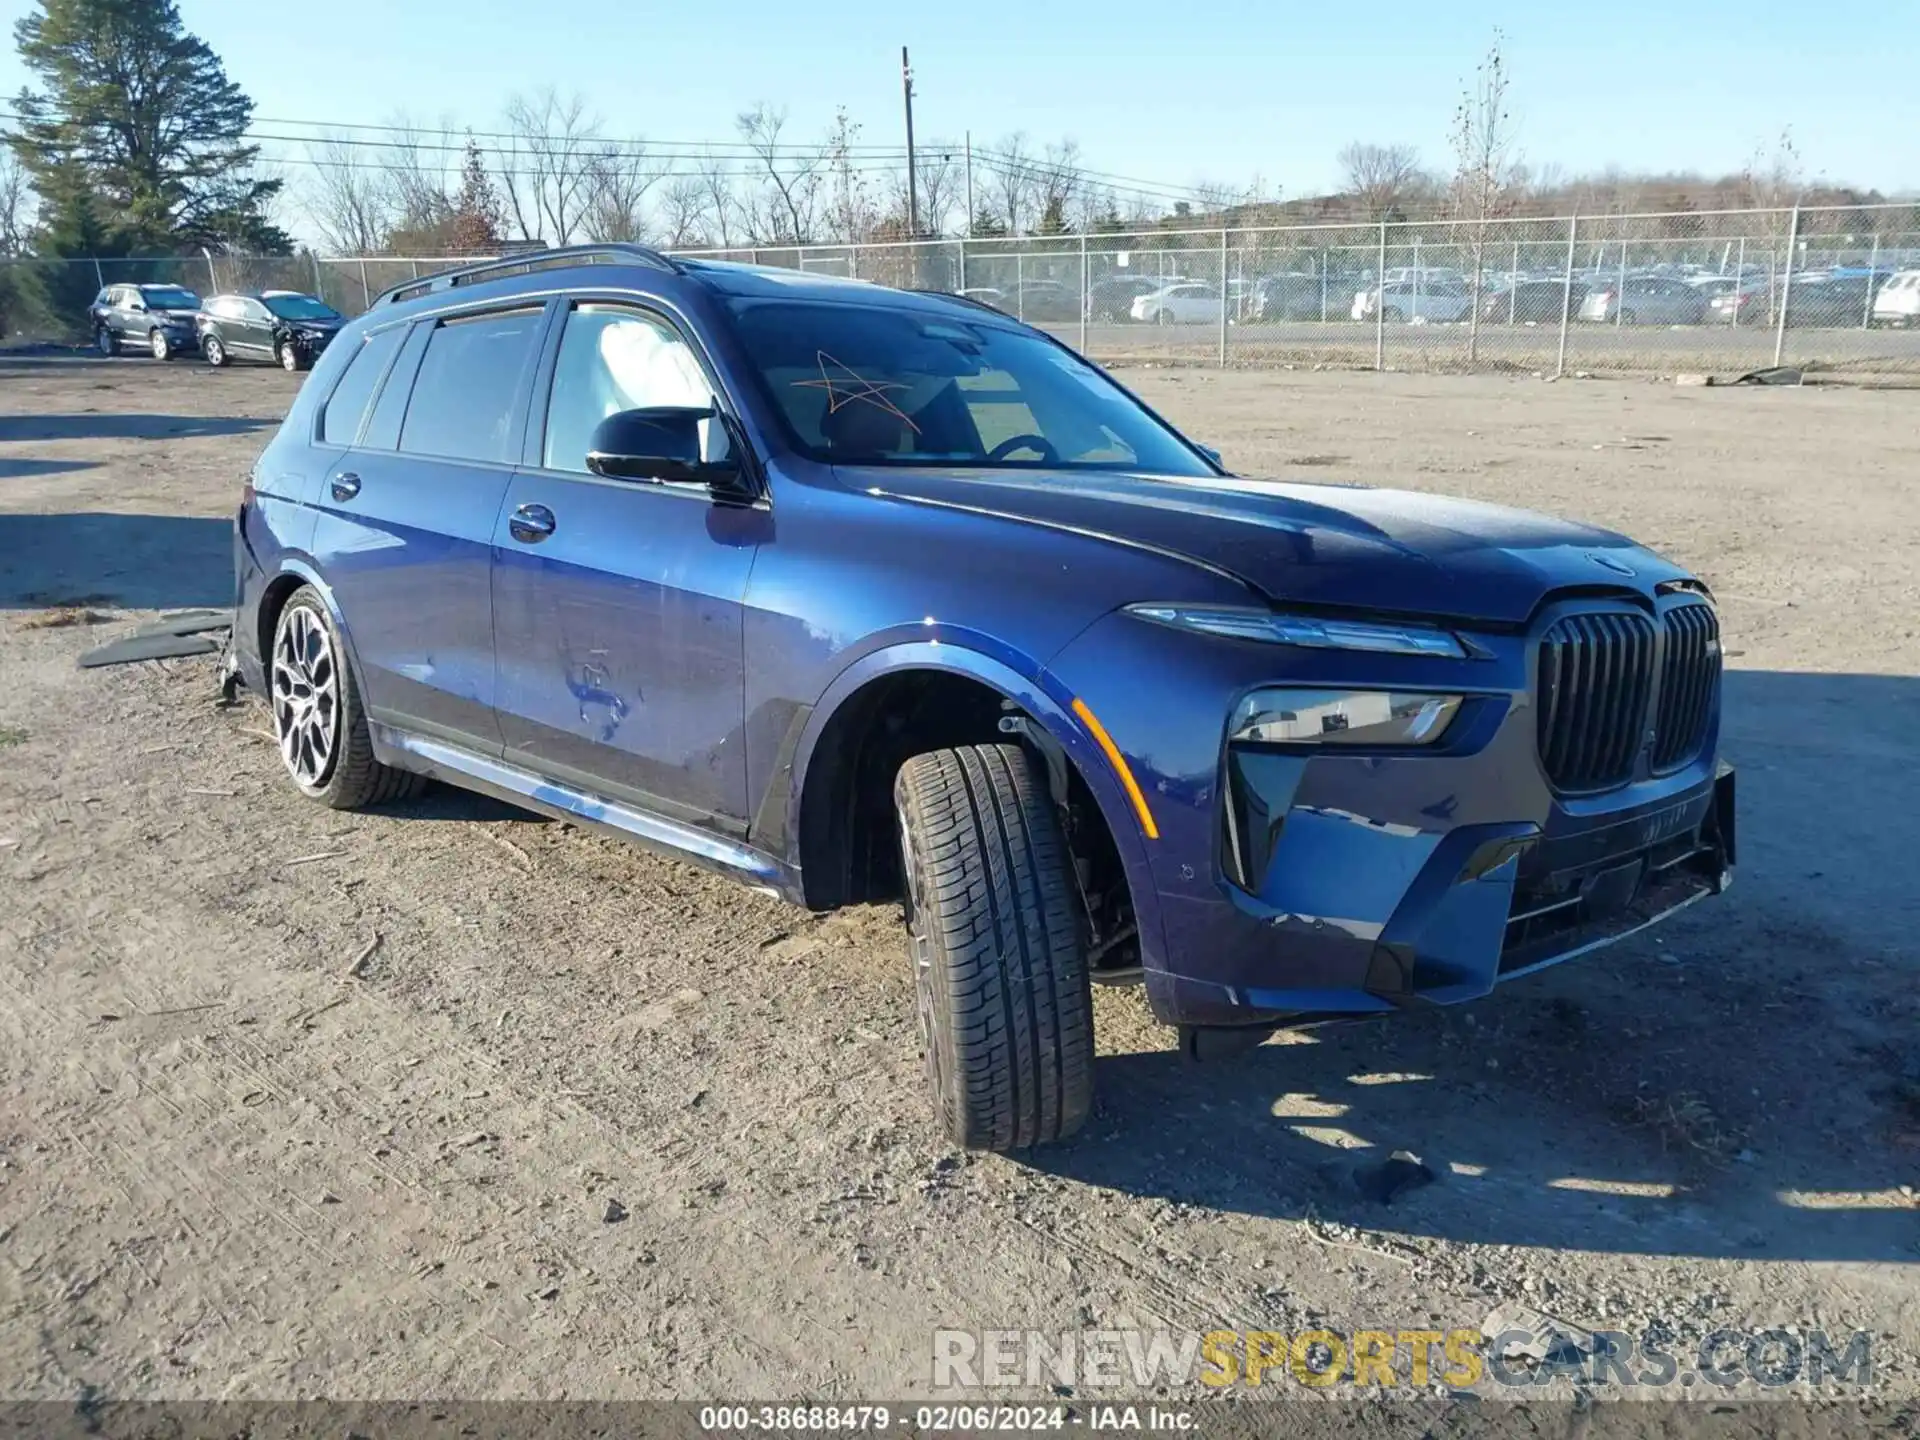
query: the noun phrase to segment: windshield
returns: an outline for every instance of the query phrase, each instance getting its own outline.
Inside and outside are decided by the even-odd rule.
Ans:
[[[264,302],[275,315],[287,320],[330,320],[340,318],[337,312],[320,300],[304,295],[275,295],[264,298]]]
[[[152,309],[166,310],[199,308],[199,298],[192,292],[181,287],[163,286],[144,286],[139,292],[145,304]]]
[[[1206,476],[1214,473],[1196,453],[1105,377],[1070,352],[1040,337],[969,317],[832,302],[762,301],[742,298],[731,302],[740,339],[800,450],[821,461],[895,466],[1055,467],[1141,470],[1180,476]]]

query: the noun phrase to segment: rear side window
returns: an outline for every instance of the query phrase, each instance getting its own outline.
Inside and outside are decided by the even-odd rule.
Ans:
[[[401,431],[399,448],[404,452],[466,460],[505,463],[512,459],[511,448],[522,384],[536,357],[543,313],[539,307],[457,319],[441,322],[433,331],[423,355]]]
[[[322,418],[321,439],[329,445],[349,446],[353,443],[375,389],[405,334],[405,327],[391,327],[367,337],[351,360],[327,402]]]

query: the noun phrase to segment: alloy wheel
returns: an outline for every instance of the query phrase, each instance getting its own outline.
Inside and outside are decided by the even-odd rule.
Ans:
[[[338,666],[331,638],[315,612],[302,604],[290,607],[281,621],[274,648],[270,679],[275,731],[284,764],[295,781],[304,787],[317,788],[326,782],[334,761],[340,721]]]
[[[291,342],[282,342],[279,348],[279,357],[282,369],[290,373],[298,370],[298,354]]]

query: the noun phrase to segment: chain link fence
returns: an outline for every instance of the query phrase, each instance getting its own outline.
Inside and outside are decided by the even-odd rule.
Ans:
[[[1100,361],[1453,372],[1735,374],[1785,364],[1858,380],[1920,379],[1920,204],[1870,206],[1148,231],[1043,237],[950,239],[859,245],[756,246],[685,253],[966,296],[1037,325]],[[19,295],[63,297],[46,328],[83,339],[86,306],[101,285],[172,282],[200,291],[282,289],[311,291],[348,315],[362,312],[385,289],[477,257],[202,257],[0,263],[0,308]]]

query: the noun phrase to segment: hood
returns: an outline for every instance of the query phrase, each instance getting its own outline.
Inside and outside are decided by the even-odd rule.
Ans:
[[[1229,572],[1274,602],[1517,624],[1526,622],[1550,591],[1572,589],[1631,591],[1651,598],[1657,583],[1687,574],[1617,533],[1516,509],[1416,492],[1294,484],[1229,477],[1179,479],[1069,470],[938,470],[901,467],[838,467],[848,484],[903,501],[937,504],[1179,554],[1206,567]]]

